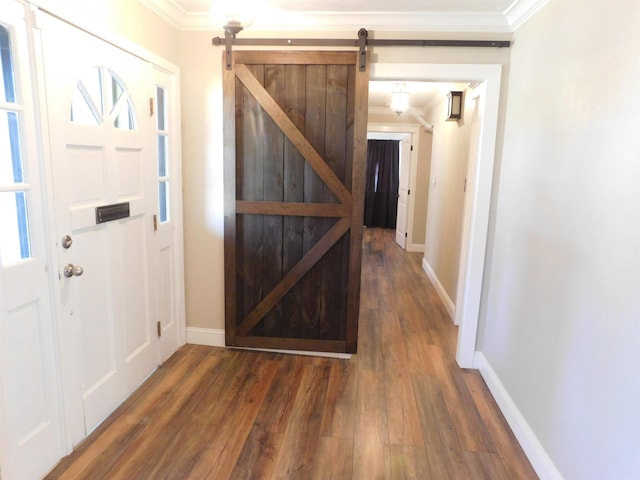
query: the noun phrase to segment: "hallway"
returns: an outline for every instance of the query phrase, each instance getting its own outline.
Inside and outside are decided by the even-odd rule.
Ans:
[[[459,369],[455,364],[456,330],[421,267],[421,254],[403,252],[394,242],[392,230],[365,229],[360,325],[358,354],[347,360],[277,354],[188,345],[178,351],[109,418],[45,478],[52,479],[257,479],[399,479],[504,480],[537,478],[477,371]]]

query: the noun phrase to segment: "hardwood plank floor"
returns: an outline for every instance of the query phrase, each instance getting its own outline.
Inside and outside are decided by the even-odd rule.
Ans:
[[[504,480],[537,478],[477,371],[458,369],[454,359],[457,332],[421,267],[421,254],[403,252],[394,242],[394,231],[365,228],[361,311],[358,354],[347,360],[236,350],[190,345],[181,348],[70,455],[62,460],[45,479],[129,480],[166,479],[371,479]]]

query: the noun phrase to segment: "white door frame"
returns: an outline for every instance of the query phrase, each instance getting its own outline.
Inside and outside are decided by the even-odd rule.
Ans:
[[[420,150],[419,140],[420,136],[420,125],[412,124],[397,124],[369,123],[367,127],[367,137],[374,139],[389,139],[402,140],[402,134],[409,134],[411,137],[411,143],[413,150],[410,157],[409,188],[414,194],[408,195],[406,229],[407,237],[406,250],[410,252],[420,252],[424,250],[424,245],[417,245],[413,243],[414,216],[416,184],[418,161],[418,154]]]
[[[502,66],[497,64],[419,64],[371,63],[370,80],[386,81],[394,80],[429,81],[477,81],[485,84],[485,94],[481,101],[483,123],[480,128],[479,155],[477,163],[470,179],[473,185],[473,197],[469,199],[468,209],[462,242],[464,265],[460,266],[459,291],[455,312],[455,323],[459,325],[456,360],[461,368],[474,368],[474,364],[486,250],[496,145]]]

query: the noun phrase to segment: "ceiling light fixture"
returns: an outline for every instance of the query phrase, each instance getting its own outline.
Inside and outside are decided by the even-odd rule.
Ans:
[[[252,24],[258,5],[257,0],[234,0],[232,3],[227,0],[211,0],[211,14],[212,20],[217,23],[224,23],[223,28],[225,32],[225,36],[229,36],[235,38],[238,33]]]
[[[252,0],[237,0],[232,4],[222,4],[222,0],[217,0],[213,2],[211,13],[213,18],[222,20],[224,18],[225,23],[223,26],[225,33],[225,50],[226,66],[227,70],[231,69],[232,63],[232,49],[233,41],[238,33],[249,26],[253,23],[253,15],[256,9],[252,9]]]
[[[242,23],[236,20],[228,20],[223,27],[225,32],[226,36],[230,36],[233,38],[235,38],[237,34],[245,28]]]
[[[253,22],[253,18],[246,14],[236,13],[225,13],[226,22],[223,28],[225,32],[226,36],[230,36],[233,38],[235,38],[237,34],[245,28],[249,27]]]
[[[409,107],[409,92],[402,91],[403,84],[397,84],[398,91],[392,92],[391,102],[390,106],[392,111],[399,115],[408,111]]]

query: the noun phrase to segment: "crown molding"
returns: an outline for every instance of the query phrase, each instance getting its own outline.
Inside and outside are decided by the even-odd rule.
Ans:
[[[505,12],[504,15],[512,32],[516,30],[543,7],[547,4],[549,0],[519,0],[511,5]]]
[[[155,13],[160,17],[166,21],[172,26],[180,30],[190,30],[189,25],[193,22],[189,21],[189,17],[203,17],[205,14],[190,15],[178,5],[171,0],[137,0],[143,5]]]
[[[303,13],[280,12],[276,15],[261,15],[251,27],[252,31],[275,31],[288,32],[309,30],[318,31],[352,31],[364,27],[376,31],[411,32],[458,32],[481,33],[511,33],[541,8],[549,0],[516,0],[504,13],[412,12],[316,12]],[[216,24],[209,12],[187,12],[173,0],[137,0],[179,30],[222,32],[221,26]]]

